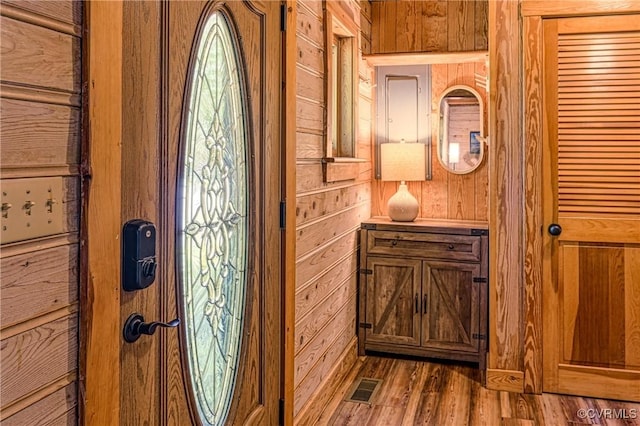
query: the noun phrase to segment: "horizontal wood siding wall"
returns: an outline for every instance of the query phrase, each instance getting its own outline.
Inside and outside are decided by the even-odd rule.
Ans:
[[[401,1],[372,1],[372,22],[371,53],[426,52],[436,52],[486,50],[488,46],[488,0],[470,1],[464,0],[456,1],[442,0],[436,1],[405,0]]]
[[[301,411],[309,412],[312,399],[317,397],[350,346],[355,353],[355,347],[351,344],[355,338],[357,261],[358,240],[356,231],[361,221],[370,217],[371,171],[371,93],[372,69],[360,60],[360,94],[357,108],[359,115],[357,156],[368,161],[359,164],[358,177],[354,180],[328,184],[324,183],[321,162],[324,152],[326,106],[324,92],[324,48],[323,5],[321,1],[300,0],[297,4],[298,15],[296,28],[297,48],[297,135],[296,284],[294,399],[294,415],[300,424]],[[362,48],[368,50],[369,24],[363,27]],[[364,20],[370,23],[370,3],[363,2]],[[360,15],[360,3],[350,2],[356,16]]]
[[[0,253],[1,286],[0,291],[0,362],[2,366],[0,422],[7,425],[76,424],[78,351],[79,219],[80,202],[81,90],[82,3],[74,1],[3,1],[0,7],[0,25],[2,41],[0,101],[1,139],[0,176],[3,183],[15,178],[48,177],[62,176],[64,181],[63,208],[63,234],[2,245]]]

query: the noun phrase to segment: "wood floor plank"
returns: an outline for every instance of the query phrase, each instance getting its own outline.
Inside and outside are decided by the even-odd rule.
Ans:
[[[437,418],[437,413],[441,397],[445,390],[449,372],[443,365],[437,364],[429,364],[427,375],[420,400],[417,407],[415,420],[414,424],[436,424]]]
[[[406,408],[415,383],[418,365],[422,363],[418,361],[398,362],[396,359],[392,364],[389,373],[385,378],[386,382],[377,393],[375,404],[394,407]]]
[[[449,369],[451,373],[442,392],[440,393],[441,397],[438,407],[437,424],[445,425],[459,425],[466,424],[469,416],[469,402],[470,384],[471,382],[461,369],[466,367],[455,366]]]
[[[402,426],[411,426],[415,424],[416,418],[416,414],[423,390],[422,385],[426,382],[429,369],[425,363],[420,362],[416,364],[415,377],[411,377],[415,380],[412,385],[412,390],[409,396],[402,422]]]
[[[500,403],[496,391],[492,391],[482,386],[480,380],[474,380],[470,388],[469,401],[470,408],[468,424],[472,425],[496,425],[501,422],[500,411]],[[477,376],[479,378],[479,372]]]
[[[635,403],[550,394],[535,395],[489,390],[482,386],[480,373],[473,365],[435,362],[412,358],[394,358],[383,356],[360,357],[354,368],[318,420],[316,425],[355,426],[415,426],[419,425],[484,426],[563,426],[601,425],[614,426],[640,426],[640,404]],[[343,401],[354,382],[361,377],[383,379],[381,386],[370,405]]]

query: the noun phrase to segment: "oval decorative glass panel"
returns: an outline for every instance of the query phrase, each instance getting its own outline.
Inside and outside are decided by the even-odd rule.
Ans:
[[[189,374],[195,401],[202,423],[206,425],[218,425],[223,423],[228,414],[235,383],[241,344],[248,262],[248,170],[246,148],[247,144],[239,62],[227,21],[222,13],[218,11],[211,14],[203,27],[197,49],[197,57],[192,59],[191,81],[186,123],[182,142],[183,152],[179,188],[182,198],[178,205],[177,261],[182,291],[183,314],[185,318],[185,346],[188,359]]]

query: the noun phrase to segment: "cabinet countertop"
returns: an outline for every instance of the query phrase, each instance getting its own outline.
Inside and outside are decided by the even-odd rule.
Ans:
[[[388,216],[375,216],[362,222],[362,227],[366,227],[375,225],[376,229],[387,229],[398,230],[415,231],[420,232],[421,229],[429,229],[430,231],[445,232],[451,228],[476,229],[488,231],[489,227],[488,222],[482,221],[458,220],[418,218],[411,222],[400,222],[392,221]]]

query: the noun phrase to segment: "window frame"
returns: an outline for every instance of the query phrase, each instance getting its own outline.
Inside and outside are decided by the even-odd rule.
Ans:
[[[357,158],[358,130],[359,67],[360,41],[358,24],[353,16],[353,12],[345,1],[324,1],[325,39],[325,106],[326,110],[325,119],[325,145],[323,162],[324,182],[330,182],[353,179],[357,177],[359,169],[358,164],[367,160]],[[348,41],[351,52],[346,52],[351,61],[351,70],[345,71],[340,62],[335,64],[333,49],[334,44],[338,46]],[[337,94],[335,84],[340,88],[350,83],[344,81],[344,76],[349,74],[351,87],[348,88],[349,97],[341,103],[341,99]],[[335,55],[339,58],[344,56],[340,51]],[[348,132],[349,138],[340,136]],[[334,69],[337,65],[337,76]],[[345,118],[346,113],[351,116]]]

